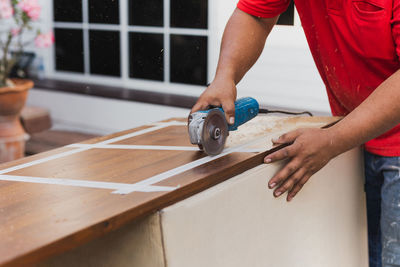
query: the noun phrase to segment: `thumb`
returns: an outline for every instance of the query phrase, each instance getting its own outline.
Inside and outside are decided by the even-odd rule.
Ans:
[[[234,124],[235,120],[235,106],[233,101],[225,101],[222,103],[222,107],[224,111],[228,124]]]
[[[205,110],[207,106],[208,105],[201,101],[198,101],[192,108],[190,113],[193,113],[200,110]]]
[[[294,142],[296,138],[300,135],[300,131],[299,130],[295,130],[284,134],[277,138],[273,138],[272,141],[273,144],[282,144]]]

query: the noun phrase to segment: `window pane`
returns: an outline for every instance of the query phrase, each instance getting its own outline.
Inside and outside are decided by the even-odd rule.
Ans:
[[[63,22],[82,22],[82,0],[54,0],[53,3],[54,21]]]
[[[196,28],[201,28],[206,29],[208,24],[207,22],[208,18],[207,12],[208,10],[208,0],[170,0],[171,14],[171,22],[170,20],[171,27]]]
[[[119,1],[117,0],[89,0],[89,22],[92,23],[117,24],[119,24]]]
[[[285,12],[281,14],[278,20],[277,24],[282,25],[294,25],[294,1],[291,1],[291,2],[288,8]]]
[[[130,77],[135,78],[147,79],[160,81],[164,80],[163,70],[164,58],[164,49],[163,34],[137,33],[129,33],[129,45],[130,53],[129,57],[130,67]]]
[[[129,0],[129,25],[152,26],[163,26],[163,0]]]
[[[84,72],[83,51],[83,31],[78,29],[57,29],[57,27],[54,31],[55,35],[55,60],[56,70],[68,71],[77,72]]]
[[[201,36],[173,35],[171,35],[171,59],[170,57],[171,65],[171,69],[170,78],[171,82],[194,84],[202,85],[206,85],[207,81],[207,37]]]
[[[91,74],[97,74],[115,76],[120,76],[120,33],[116,31],[89,30],[90,48],[90,70]]]

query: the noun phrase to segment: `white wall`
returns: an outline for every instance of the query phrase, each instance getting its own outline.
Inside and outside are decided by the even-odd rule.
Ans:
[[[66,93],[54,92],[33,89],[30,91],[27,104],[39,106],[49,109],[55,129],[67,130],[104,135],[136,127],[153,122],[155,122],[173,117],[187,117],[190,110],[170,107],[159,105],[154,105],[135,102],[110,99]]]
[[[296,13],[294,26],[275,26],[267,40],[266,46],[263,53],[257,62],[244,78],[238,86],[240,96],[252,96],[258,99],[262,104],[292,109],[309,110],[329,114],[330,110],[324,84],[321,79],[312,58],[298,15]],[[215,18],[213,22],[215,26],[212,30],[213,39],[220,45],[220,40],[226,23],[235,8],[237,1],[225,0],[213,1],[214,9],[213,14]],[[212,71],[214,73],[219,51],[216,48],[212,53],[211,57]]]
[[[324,85],[312,61],[310,53],[307,49],[299,47],[288,47],[271,45],[267,46],[261,57],[254,67],[251,69],[238,86],[239,94],[255,96],[260,102],[267,106],[271,105],[285,108],[289,108],[303,110],[308,110],[316,112],[329,114],[330,110],[328,101]]]
[[[240,96],[252,96],[259,100],[263,105],[292,109],[305,110],[329,114],[329,107],[325,89],[312,59],[298,16],[295,16],[295,26],[276,26],[271,33],[263,53],[258,61],[238,86]],[[106,133],[127,128],[173,116],[186,116],[187,110],[129,102],[60,93],[53,93],[46,91],[32,91],[29,101],[30,105],[39,105],[49,108],[56,122],[56,127],[67,128],[79,128],[83,131],[90,131],[98,133]],[[220,41],[225,25],[236,5],[237,1],[227,0],[209,0],[209,80],[211,81],[214,75],[219,53]],[[204,88],[184,85],[175,85],[160,89],[161,83],[147,84],[139,83],[135,84],[134,89],[166,91],[188,95],[199,95]],[[51,18],[51,5],[47,5],[43,10],[42,28],[47,28],[52,25]],[[40,51],[46,60],[48,67],[52,65],[52,50]],[[116,82],[108,79],[98,79],[99,83]],[[82,80],[88,78],[83,76]]]

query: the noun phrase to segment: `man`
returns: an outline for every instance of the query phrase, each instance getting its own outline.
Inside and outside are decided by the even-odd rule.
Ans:
[[[336,156],[354,147],[365,144],[365,164],[370,266],[400,266],[400,126],[396,126],[400,121],[400,44],[400,0],[295,0],[296,5],[314,60],[326,87],[333,115],[346,117],[330,129],[300,129],[283,135],[273,142],[278,144],[292,142],[293,144],[266,157],[265,164],[288,158],[288,162],[268,183],[269,188],[274,189],[274,196],[278,197],[286,192],[288,201],[293,199],[310,177]],[[220,105],[225,109],[228,123],[234,123],[234,102],[236,98],[236,85],[259,57],[264,47],[265,41],[279,16],[289,6],[289,0],[240,0],[236,9],[228,22],[223,36],[220,55],[216,75],[213,81],[200,97],[192,111],[206,109],[208,105]]]

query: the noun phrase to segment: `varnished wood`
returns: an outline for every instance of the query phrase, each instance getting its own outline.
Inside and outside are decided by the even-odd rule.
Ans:
[[[26,143],[25,151],[26,155],[32,155],[43,152],[47,151],[67,145],[80,142],[86,140],[90,138],[95,138],[96,135],[82,133],[78,133],[70,131],[54,130],[44,131],[39,133],[31,134],[29,139]]]
[[[145,135],[138,136],[114,143],[117,144],[150,145],[163,145],[167,144],[171,146],[191,146],[190,140],[188,135],[186,126],[171,126],[163,129],[152,132]]]
[[[174,176],[154,185],[171,186],[180,186],[176,190],[169,192],[135,192],[125,195],[111,194],[111,190],[15,182],[0,181],[0,265],[19,266],[33,264],[53,255],[72,249],[106,233],[119,228],[125,224],[190,196],[260,164],[265,153],[243,153],[235,152]],[[100,149],[94,148],[89,150],[8,173],[10,175],[88,180],[109,182],[134,183],[206,156],[202,152],[188,151],[134,150]],[[185,126],[172,126],[167,128],[119,142],[119,144],[188,146]],[[0,170],[73,149],[65,147],[6,164],[0,165]],[[105,137],[96,138],[83,143],[91,144],[150,127],[146,126]]]

